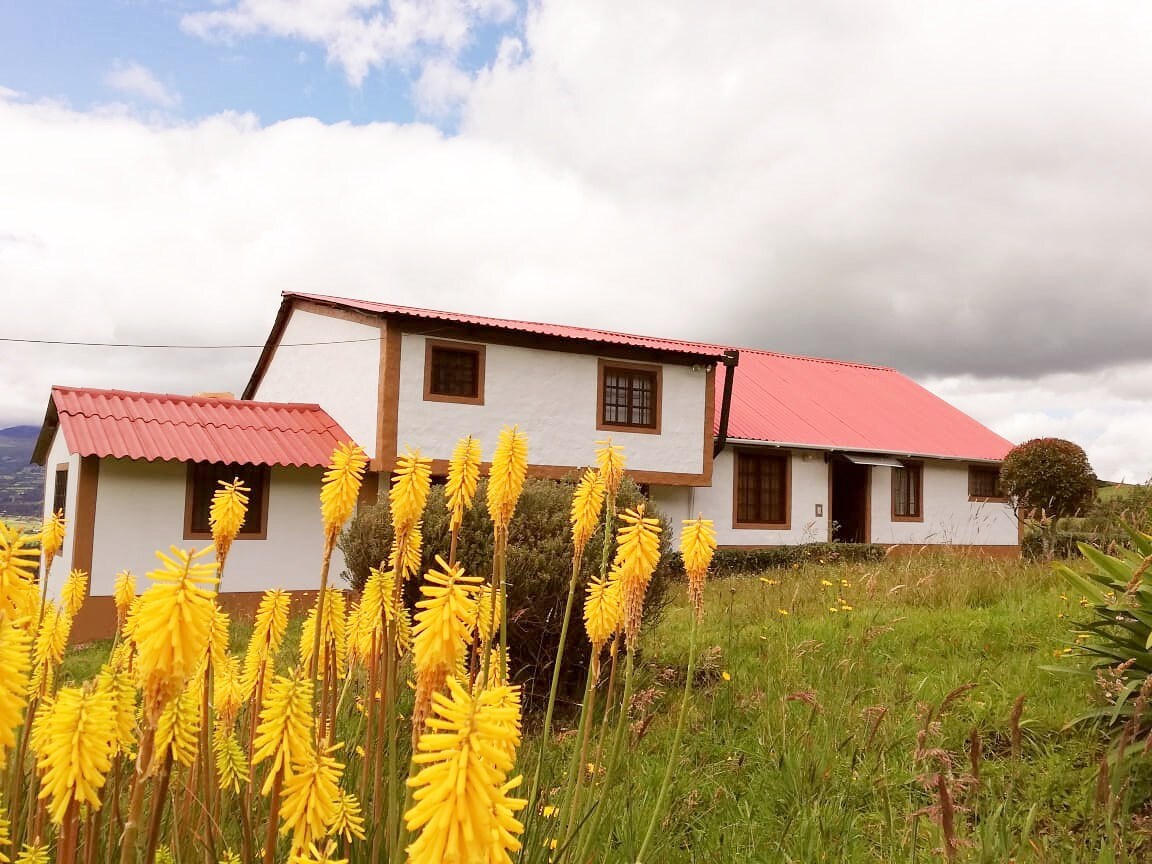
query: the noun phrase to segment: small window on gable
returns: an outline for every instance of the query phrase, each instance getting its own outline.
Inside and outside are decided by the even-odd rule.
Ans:
[[[786,529],[790,524],[790,453],[786,451],[756,452],[737,450],[735,460],[735,527],[752,527]]]
[[[433,340],[429,339],[426,343],[424,394],[425,401],[438,401],[471,404],[484,404],[484,372],[485,346],[466,343]]]
[[[970,500],[1008,500],[1000,485],[1000,470],[998,466],[983,466],[971,465],[968,470],[968,476],[969,496]]]
[[[209,518],[212,499],[221,482],[231,482],[238,478],[250,490],[247,494],[249,499],[246,517],[239,533],[239,539],[265,539],[267,531],[267,505],[270,471],[268,466],[263,466],[201,462],[195,462],[188,465],[185,523],[185,539],[205,539],[211,537],[211,528]]]
[[[661,386],[661,366],[630,364],[618,364],[602,360],[599,364],[599,384],[597,429],[655,433],[660,432]]]
[[[56,467],[54,478],[54,484],[52,508],[52,512],[61,514],[66,516],[67,491],[68,479],[68,467],[67,463],[62,463]]]
[[[922,483],[922,464],[913,462],[904,462],[902,467],[892,469],[892,521],[923,521]]]

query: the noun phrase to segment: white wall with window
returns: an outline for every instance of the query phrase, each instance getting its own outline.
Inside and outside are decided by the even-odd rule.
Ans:
[[[587,354],[490,343],[460,342],[460,352],[482,349],[482,361],[467,363],[461,355],[444,354],[444,369],[428,347],[429,337],[405,332],[401,347],[397,448],[413,447],[436,459],[448,459],[457,439],[470,434],[480,439],[488,460],[502,426],[516,424],[529,436],[529,463],[544,466],[580,466],[593,464],[596,441],[609,437],[625,447],[630,470],[697,475],[704,470],[707,368],[682,364],[644,364]],[[452,340],[436,339],[432,343],[439,352],[449,349]]]

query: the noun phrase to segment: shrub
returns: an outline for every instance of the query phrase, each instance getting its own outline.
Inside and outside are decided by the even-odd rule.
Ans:
[[[1006,494],[1011,497],[1021,510],[1041,510],[1049,516],[1057,518],[1076,514],[1093,501],[1096,489],[1096,477],[1082,448],[1070,441],[1055,438],[1031,439],[1013,448],[1006,457],[1001,467],[1001,484]]]
[[[529,478],[525,485],[510,527],[507,557],[508,603],[508,644],[516,649],[511,659],[514,679],[523,684],[526,703],[541,702],[547,699],[571,572],[572,549],[569,516],[574,483]],[[370,569],[387,558],[392,536],[386,496],[378,504],[362,508],[339,540],[349,568],[348,577],[354,589],[361,589]],[[599,570],[603,546],[603,526],[588,543],[565,651],[560,693],[563,698],[579,698],[590,653],[580,616],[586,580]],[[481,479],[474,506],[466,513],[459,540],[460,562],[471,574],[489,577],[493,550],[493,528],[485,506],[486,482]],[[443,485],[431,490],[423,521],[423,570],[432,567],[436,553],[446,557],[450,538]],[[654,624],[669,601],[668,588],[682,570],[670,550],[668,521],[649,506],[651,513],[660,517],[663,526],[662,557],[651,584],[645,606],[645,626]],[[618,496],[618,508],[625,509],[645,500],[636,485],[626,479]],[[412,605],[418,597],[418,580],[411,580],[406,589],[406,600]],[[614,537],[607,553],[614,552]]]

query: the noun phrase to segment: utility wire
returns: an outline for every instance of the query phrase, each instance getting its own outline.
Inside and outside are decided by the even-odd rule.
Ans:
[[[203,345],[182,345],[96,342],[32,339],[5,337],[0,337],[0,343],[10,343],[111,348],[157,349],[200,350],[243,349],[265,348],[265,344]],[[378,341],[379,337],[369,338],[295,343],[278,343],[276,347],[302,347],[353,343],[374,342]]]

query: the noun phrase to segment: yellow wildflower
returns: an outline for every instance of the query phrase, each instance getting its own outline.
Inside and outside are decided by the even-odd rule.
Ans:
[[[527,439],[516,426],[501,429],[490,469],[487,491],[487,505],[490,517],[497,531],[506,530],[511,519],[522,490],[527,471]]]
[[[421,456],[419,451],[408,450],[405,454],[398,457],[389,492],[390,511],[395,535],[399,537],[405,534],[420,521],[425,507],[431,481],[431,458]]]
[[[245,695],[252,698],[255,704],[260,705],[265,693],[256,691],[262,676],[266,674],[267,664],[279,649],[287,628],[290,605],[290,595],[280,589],[265,591],[258,606],[245,657],[242,684]]]
[[[340,790],[335,802],[335,818],[330,827],[331,835],[343,837],[346,842],[350,842],[354,839],[365,840],[364,821],[359,800],[354,794]]]
[[[419,572],[422,561],[422,521],[417,521],[407,527],[405,531],[394,535],[390,549],[388,561],[388,569],[401,574],[402,581]]]
[[[16,859],[15,864],[49,864],[49,855],[47,847],[40,844],[25,844]]]
[[[34,613],[39,602],[39,594],[35,586],[35,576],[40,556],[39,549],[34,545],[39,537],[0,521],[0,611],[19,617],[30,617]]]
[[[660,556],[659,541],[660,528],[658,519],[646,516],[644,504],[640,503],[635,510],[629,509],[620,514],[622,525],[618,532],[617,547],[614,564],[619,574],[623,593],[624,615],[624,628],[628,649],[634,649],[638,638],[646,591]]]
[[[240,744],[227,726],[217,723],[214,730],[212,742],[216,765],[218,786],[222,790],[229,789],[234,792],[238,792],[241,786],[248,781],[250,772],[248,758]]]
[[[619,579],[603,579],[598,577],[589,581],[584,607],[584,619],[586,632],[593,648],[594,655],[598,655],[600,651],[622,625],[623,601]]]
[[[194,762],[198,749],[201,720],[201,687],[194,685],[186,688],[177,699],[171,700],[166,706],[160,716],[156,731],[156,748],[157,758],[162,761],[170,751],[175,762],[190,768]]]
[[[214,492],[209,511],[209,523],[217,559],[223,566],[232,543],[238,535],[245,522],[249,500],[247,493],[251,491],[238,477],[230,483],[220,480],[220,487]]]
[[[61,603],[67,615],[72,618],[79,611],[87,597],[88,574],[84,570],[74,569],[66,580],[61,591]]]
[[[29,646],[31,635],[27,629],[5,618],[0,620],[0,768],[3,764],[5,751],[15,745],[15,728],[21,725],[23,709],[27,703],[28,673],[30,665]]]
[[[289,864],[348,864],[348,858],[336,858],[336,843],[329,838],[323,849],[318,848],[316,844],[310,844],[307,853],[290,856]]]
[[[450,530],[458,531],[462,524],[464,514],[471,505],[476,492],[480,472],[481,454],[480,441],[468,435],[456,444],[450,460],[446,488],[446,498],[450,516]]]
[[[136,689],[130,675],[124,670],[115,668],[112,664],[105,664],[96,678],[96,687],[108,694],[112,706],[115,732],[114,743],[114,755],[130,752],[135,739],[136,723]]]
[[[453,678],[447,680],[448,694],[434,695],[435,716],[428,720],[429,731],[421,736],[413,762],[420,767],[419,773],[407,782],[415,789],[413,806],[405,815],[408,830],[420,833],[408,848],[409,864],[441,864],[446,861],[511,862],[509,854],[522,848],[518,837],[524,827],[513,815],[527,805],[525,800],[509,796],[521,779],[506,780],[515,762],[506,745],[515,740],[515,708],[505,703],[505,687],[484,690],[473,696]]]
[[[43,730],[44,746],[37,759],[37,767],[42,776],[41,800],[49,800],[48,813],[56,824],[62,824],[71,802],[86,804],[94,810],[99,810],[102,804],[99,792],[110,769],[116,734],[114,713],[109,694],[98,689],[87,691],[72,686],[58,691]]]
[[[278,775],[290,776],[294,765],[304,762],[312,752],[312,740],[311,731],[313,723],[312,698],[312,678],[301,675],[298,670],[292,677],[276,676],[262,707],[255,740],[251,764],[256,765],[271,757],[273,761],[261,793],[268,796]]]
[[[336,802],[339,792],[339,781],[344,766],[329,755],[335,747],[327,753],[310,752],[305,759],[293,765],[293,774],[285,780],[283,801],[280,812],[283,822],[280,834],[292,834],[291,847],[292,855],[302,851],[310,844],[324,837],[337,818]]]
[[[172,547],[170,556],[156,552],[163,566],[147,574],[155,583],[142,595],[132,637],[136,645],[146,713],[149,723],[155,723],[164,705],[182,691],[188,678],[195,672],[207,649],[214,618],[214,592],[207,589],[217,584],[216,563],[197,563],[199,559],[211,551],[211,547],[191,552]]]
[[[321,492],[321,508],[326,540],[329,549],[333,547],[340,530],[350,517],[355,509],[364,471],[368,463],[368,457],[358,445],[347,442],[339,445],[333,452],[328,470],[324,474]]]
[[[604,445],[596,450],[596,457],[599,473],[605,487],[609,506],[614,509],[616,497],[623,479],[625,462],[623,447],[613,444],[611,438],[596,443]]]
[[[44,564],[44,573],[48,572],[55,557],[63,546],[66,534],[66,523],[63,510],[60,509],[50,515],[48,521],[44,523],[40,536],[41,548]]]
[[[576,554],[581,554],[597,528],[603,509],[606,491],[603,481],[596,471],[589,469],[581,476],[573,497],[570,520],[572,527],[573,546]]]
[[[136,582],[134,574],[127,570],[123,570],[115,575],[113,590],[113,598],[117,613],[119,625],[122,627],[129,608],[136,596]]]
[[[498,590],[493,591],[493,586],[486,582],[481,586],[477,596],[477,610],[475,631],[481,643],[488,644],[494,639],[503,619],[504,614],[502,593]]]
[[[421,589],[424,599],[418,601],[414,637],[415,660],[417,671],[440,667],[452,667],[463,654],[471,628],[476,619],[476,594],[483,579],[466,575],[462,566],[449,564],[437,555],[436,561],[441,569],[428,571]]]
[[[703,595],[705,578],[717,545],[716,534],[712,520],[705,520],[701,516],[694,520],[683,520],[681,535],[681,553],[688,579],[690,599],[698,619],[703,616]]]
[[[59,609],[49,600],[44,609],[43,614],[33,647],[33,674],[28,686],[30,695],[35,694],[43,696],[50,692],[56,671],[62,662],[67,647],[72,621],[65,611]]]

